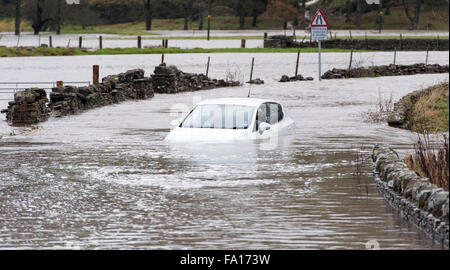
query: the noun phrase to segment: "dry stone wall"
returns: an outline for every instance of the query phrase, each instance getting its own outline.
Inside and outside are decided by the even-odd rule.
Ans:
[[[374,178],[379,191],[388,203],[400,212],[401,216],[421,229],[429,236],[442,245],[447,248],[449,247],[449,192],[442,189],[431,183],[428,178],[422,178],[413,171],[409,169],[405,163],[400,159],[398,155],[393,149],[386,145],[376,145],[373,149],[372,157],[374,168]]]
[[[366,39],[333,39],[322,41],[321,44],[322,48],[354,49],[365,50],[372,50],[391,51],[395,50],[406,51],[423,51],[427,50],[445,51],[449,51],[449,39],[441,39],[437,38],[423,39]],[[318,44],[314,41],[305,41],[307,42],[294,41],[293,36],[276,35],[278,36],[272,36],[264,39],[264,48],[317,48]]]
[[[333,79],[356,78],[369,77],[392,76],[397,76],[408,75],[421,74],[444,73],[449,73],[449,65],[444,65],[442,66],[437,64],[431,65],[420,64],[406,65],[396,65],[392,64],[390,65],[386,65],[365,67],[353,68],[349,70],[347,69],[340,69],[334,68],[331,70],[327,71],[322,75],[322,79]]]
[[[48,101],[47,96],[45,90],[37,88],[26,89],[26,90],[15,93],[14,97],[14,101],[9,102],[7,109],[0,111],[6,114],[6,118],[8,122],[17,126],[34,124],[45,121],[49,118],[50,111],[46,105]]]

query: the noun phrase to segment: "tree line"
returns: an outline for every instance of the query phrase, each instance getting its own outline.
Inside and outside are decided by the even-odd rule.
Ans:
[[[68,5],[65,0],[0,0],[0,17],[16,17],[16,32],[20,31],[18,23],[23,19],[30,21],[35,34],[44,31],[55,31],[59,33],[62,24],[80,25],[84,28],[92,25],[121,23],[139,21],[145,21],[145,30],[152,30],[152,19],[184,18],[184,29],[188,30],[190,21],[197,21],[199,30],[204,29],[204,19],[210,15],[217,16],[235,16],[239,18],[239,28],[244,30],[247,18],[251,18],[251,26],[256,27],[258,23],[258,18],[263,14],[273,18],[280,18],[284,20],[284,28],[288,27],[288,20],[294,26],[300,28],[306,27],[308,22],[305,16],[307,9],[306,4],[307,0],[80,0],[80,5]],[[448,0],[380,0],[381,5],[369,5],[366,0],[320,0],[319,5],[326,8],[335,4],[333,8],[328,8],[332,13],[337,11],[344,16],[347,22],[353,21],[356,28],[360,27],[362,15],[366,12],[377,10],[380,16],[377,16],[377,23],[381,23],[384,16],[390,15],[390,11],[393,6],[403,6],[407,18],[411,21],[410,29],[417,29],[422,7],[426,5],[437,7],[448,4]]]

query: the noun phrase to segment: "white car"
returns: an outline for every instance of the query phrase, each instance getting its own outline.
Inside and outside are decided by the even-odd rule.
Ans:
[[[201,141],[215,141],[248,140],[265,139],[274,136],[278,136],[287,135],[293,132],[295,128],[295,124],[293,120],[286,116],[282,105],[276,101],[250,98],[224,98],[218,99],[207,100],[198,104],[188,113],[186,117],[172,121],[171,126],[172,130],[165,140],[172,142]]]

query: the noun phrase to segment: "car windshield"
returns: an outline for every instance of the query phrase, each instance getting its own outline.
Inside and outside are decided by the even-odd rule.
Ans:
[[[203,104],[195,107],[183,122],[180,127],[185,128],[200,128],[223,129],[246,129],[249,127],[253,114],[255,108],[250,106],[226,104]]]

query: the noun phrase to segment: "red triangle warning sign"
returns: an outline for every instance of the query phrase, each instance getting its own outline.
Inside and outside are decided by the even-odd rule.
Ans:
[[[319,9],[316,13],[313,19],[310,24],[311,27],[328,27],[328,23],[323,14],[321,10]]]

